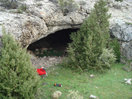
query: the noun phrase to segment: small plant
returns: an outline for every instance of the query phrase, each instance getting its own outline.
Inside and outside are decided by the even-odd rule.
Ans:
[[[40,7],[44,4],[41,3],[37,3],[37,7]]]
[[[78,7],[74,0],[58,0],[58,3],[64,15],[67,15],[67,13],[74,11],[78,9]]]
[[[18,2],[15,0],[0,0],[1,6],[5,6],[3,7],[10,9],[11,8],[12,9],[16,9],[18,6]]]
[[[99,58],[101,61],[102,62],[100,62],[103,68],[101,69],[106,68],[110,69],[111,68],[111,64],[113,64],[115,62],[116,58],[116,57],[113,52],[113,49],[103,49],[103,52]],[[103,66],[104,64],[104,68]]]
[[[122,0],[114,0],[118,2],[120,2],[118,1],[123,2],[123,0]]]
[[[5,31],[2,37],[2,43],[3,45],[1,49],[0,62],[0,99],[35,99],[36,95],[37,95],[38,89],[40,85],[39,77],[36,72],[36,69],[32,66],[29,55],[26,52],[26,50],[21,48],[20,44],[19,44],[15,41],[11,35],[7,34],[6,35]]]
[[[27,10],[27,6],[24,4],[21,5],[21,6],[17,8],[17,13],[22,13],[26,11]]]
[[[116,61],[119,62],[120,62],[121,54],[120,50],[120,46],[119,41],[115,38],[113,39],[111,39],[109,43],[109,48],[112,48],[116,57]]]
[[[132,23],[130,22],[126,22],[126,24],[131,25],[132,25]]]

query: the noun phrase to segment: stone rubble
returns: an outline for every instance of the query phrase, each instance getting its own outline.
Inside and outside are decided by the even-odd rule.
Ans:
[[[49,67],[54,66],[62,62],[64,58],[65,57],[56,57],[58,56],[50,57],[51,56],[45,57],[47,56],[43,57],[39,57],[41,58],[33,56],[31,57],[31,61],[34,67],[39,68],[44,67],[46,69],[51,68]]]

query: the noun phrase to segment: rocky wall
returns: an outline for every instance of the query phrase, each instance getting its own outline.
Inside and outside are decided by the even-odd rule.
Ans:
[[[66,29],[70,29],[79,28],[80,26],[83,22],[89,15],[94,5],[97,0],[75,0],[75,2],[76,8],[71,10],[72,6],[68,8],[70,8],[71,9],[62,10],[62,9],[55,0],[25,0],[23,3],[27,5],[27,9],[26,12],[21,13],[17,13],[17,11],[15,10],[8,10],[1,7],[0,8],[0,33],[2,33],[1,27],[3,26],[5,27],[7,32],[11,33],[24,47],[28,47],[29,45],[30,44],[50,34],[60,30]],[[132,8],[132,2],[129,0],[125,0],[122,2],[117,2],[113,0],[107,0],[108,5],[109,9],[109,13],[111,14],[110,22],[110,26],[111,34],[116,37],[120,41],[121,41],[122,56],[124,56],[131,61],[132,57]],[[64,15],[64,11],[66,11],[65,13]]]

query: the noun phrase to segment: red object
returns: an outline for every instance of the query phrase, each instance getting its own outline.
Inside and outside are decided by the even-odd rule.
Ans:
[[[39,69],[37,69],[37,73],[40,75],[46,75],[46,70],[42,67]]]

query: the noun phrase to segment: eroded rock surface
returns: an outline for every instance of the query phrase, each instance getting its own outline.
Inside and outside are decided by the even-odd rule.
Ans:
[[[13,34],[18,41],[21,42],[22,45],[26,47],[30,44],[46,36],[59,30],[73,28],[79,28],[80,26],[83,22],[86,17],[88,17],[94,5],[97,0],[75,0],[76,5],[76,9],[71,9],[64,14],[64,13],[56,1],[56,0],[30,0],[25,0],[24,2],[27,6],[28,7],[27,11],[20,14],[18,13],[14,13],[14,10],[7,10],[0,7],[0,34],[2,29],[1,30],[2,24],[6,29],[6,31]],[[121,42],[122,51],[122,55],[124,56],[128,59],[132,59],[132,52],[131,47],[132,49],[132,42],[131,44],[132,38],[132,4],[131,0],[125,0],[122,2],[117,2],[113,0],[107,0],[109,8],[109,12],[111,15],[110,24],[110,28],[112,35],[118,38]]]

